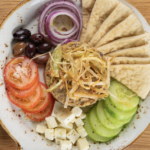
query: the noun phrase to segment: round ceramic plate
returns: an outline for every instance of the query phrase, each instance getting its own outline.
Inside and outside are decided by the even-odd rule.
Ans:
[[[36,33],[37,29],[38,19],[42,9],[51,1],[49,0],[27,0],[22,3],[12,12],[9,15],[6,19],[2,24],[0,28],[0,63],[1,67],[0,72],[0,98],[1,96],[0,103],[0,122],[4,128],[9,134],[17,143],[20,147],[17,149],[30,150],[58,150],[60,146],[58,146],[53,142],[48,141],[43,137],[34,132],[36,124],[32,121],[26,120],[20,109],[15,106],[11,103],[7,97],[4,82],[3,73],[3,69],[8,60],[12,58],[12,49],[13,41],[12,32],[21,27],[29,29],[32,33]],[[150,120],[150,99],[149,95],[146,99],[140,102],[140,106],[137,113],[134,117],[130,124],[124,129],[118,137],[106,144],[94,143],[91,141],[89,141],[91,150],[103,149],[104,150],[118,150],[123,149],[128,146],[148,127]],[[122,1],[123,3],[132,9],[141,21],[146,32],[150,32],[150,28],[148,24],[142,15],[132,6],[123,0]],[[39,71],[40,75],[40,80],[44,82],[43,79],[43,67],[40,67]],[[80,0],[74,0],[74,3],[79,7],[81,12],[81,4]],[[73,149],[77,149],[74,145]]]

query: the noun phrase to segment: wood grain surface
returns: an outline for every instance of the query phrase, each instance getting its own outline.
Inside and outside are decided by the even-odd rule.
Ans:
[[[129,150],[150,150],[150,125],[145,132],[127,149]],[[13,9],[21,2],[23,1],[21,0],[0,0],[0,25],[4,19],[8,14]],[[127,1],[139,10],[147,20],[150,24],[150,0],[127,0]],[[0,150],[16,150],[16,144],[2,128],[0,125]]]

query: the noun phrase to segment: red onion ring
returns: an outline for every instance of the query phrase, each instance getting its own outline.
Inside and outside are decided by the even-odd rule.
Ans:
[[[49,38],[55,46],[58,44],[63,43],[67,43],[70,41],[78,41],[80,37],[83,23],[82,24],[82,19],[81,14],[77,7],[72,3],[67,1],[55,1],[57,2],[50,3],[43,11],[41,15],[39,20],[38,27],[39,33],[41,33],[45,38]],[[65,15],[70,17],[72,21],[73,25],[71,29],[68,31],[61,31],[56,28],[53,23],[54,19],[61,15]]]

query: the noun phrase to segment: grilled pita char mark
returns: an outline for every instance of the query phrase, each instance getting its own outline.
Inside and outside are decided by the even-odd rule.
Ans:
[[[91,45],[94,46],[106,35],[109,31],[117,25],[128,17],[132,12],[132,10],[128,7],[122,3],[120,2],[118,6],[116,8],[108,17],[103,23],[93,37],[90,42]]]
[[[141,46],[146,44],[149,43],[150,39],[150,33],[145,33],[143,34],[131,37],[127,37],[116,40],[103,46],[97,48],[98,51],[104,53],[102,54],[106,54],[116,51],[129,48]]]
[[[86,32],[86,34],[85,34],[83,42],[87,42],[86,43],[90,42],[90,41],[101,25],[104,21],[112,12],[117,6],[119,3],[119,1],[117,0],[96,0],[96,1],[92,10],[91,17],[90,15],[90,20],[89,20]]]
[[[111,68],[110,72],[111,76],[112,77],[126,86],[134,92],[143,99],[145,99],[148,94],[150,90],[150,64],[142,65],[132,65],[128,64],[130,65],[112,65]]]
[[[96,45],[96,47],[99,47],[103,45],[113,41],[120,38],[132,36],[139,35],[144,33],[144,30],[142,25],[138,18],[133,14],[129,15],[126,19],[116,26],[105,35]]]

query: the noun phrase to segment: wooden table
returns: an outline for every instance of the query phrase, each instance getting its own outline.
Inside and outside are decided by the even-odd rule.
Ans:
[[[140,138],[129,147],[128,150],[150,150],[150,126],[149,126],[146,131],[142,134]],[[128,0],[128,2],[129,2],[139,10],[147,20],[150,24],[150,0]],[[0,24],[7,15],[15,6],[19,4],[22,0],[0,0]],[[16,144],[2,128],[0,125],[0,150],[16,150]]]

